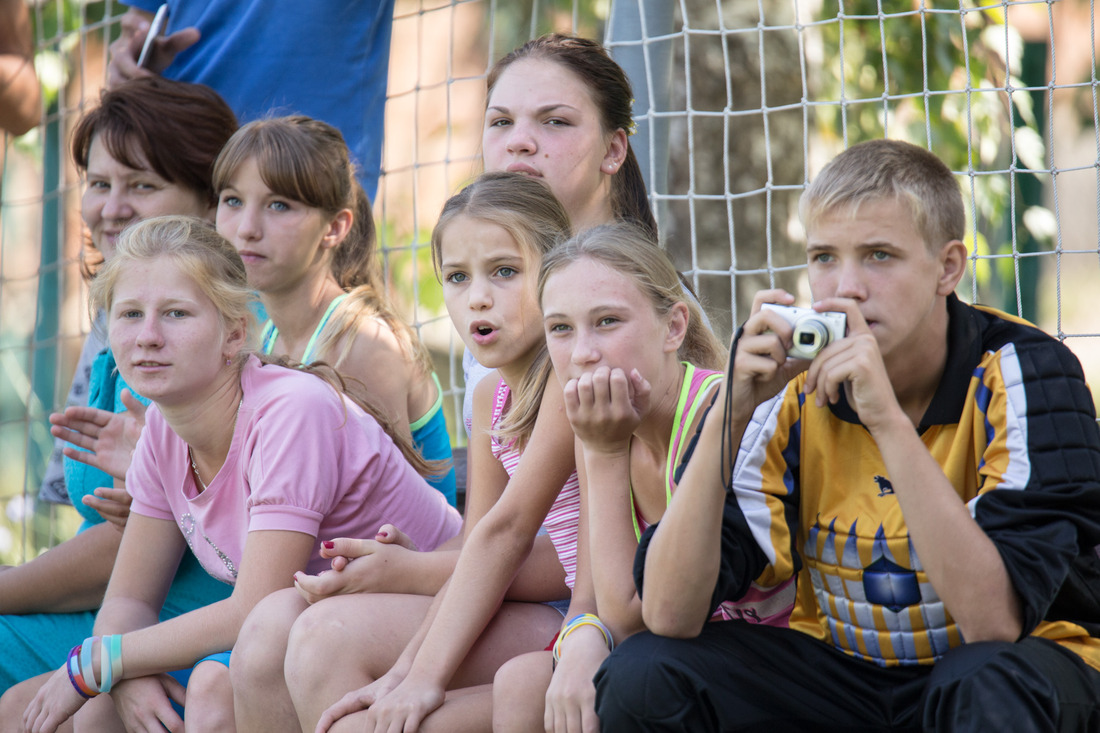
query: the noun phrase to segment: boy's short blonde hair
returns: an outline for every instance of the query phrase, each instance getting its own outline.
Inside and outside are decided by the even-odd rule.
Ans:
[[[966,219],[961,191],[953,173],[936,155],[920,147],[903,141],[883,139],[860,143],[841,153],[829,163],[804,191],[799,204],[799,215],[808,232],[822,216],[846,209],[854,215],[861,203],[886,199],[896,199],[907,207],[918,232],[932,251],[936,251],[950,241],[964,239]]]

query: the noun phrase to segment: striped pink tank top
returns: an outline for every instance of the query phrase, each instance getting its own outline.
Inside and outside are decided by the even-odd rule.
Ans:
[[[545,518],[543,526],[553,543],[566,574],[565,582],[569,588],[573,589],[576,567],[576,553],[580,503],[579,480],[575,470],[562,488]],[[510,478],[520,463],[521,453],[511,441],[506,444],[492,436],[491,441],[491,452],[501,463]],[[491,422],[491,430],[498,429],[510,397],[510,390],[507,384],[501,379],[496,390]]]

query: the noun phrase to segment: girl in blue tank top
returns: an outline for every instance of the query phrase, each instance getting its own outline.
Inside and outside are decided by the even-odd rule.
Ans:
[[[375,246],[375,234],[370,202],[356,179],[346,144],[338,129],[302,115],[254,121],[240,129],[223,150],[214,168],[214,186],[218,193],[217,230],[235,246],[245,262],[250,284],[257,289],[268,318],[261,335],[261,353],[283,355],[302,363],[325,361],[345,377],[361,382],[379,409],[407,427],[415,445],[428,461],[440,461],[444,472],[428,480],[454,505],[456,491],[450,441],[442,410],[442,392],[427,350],[386,297]]]

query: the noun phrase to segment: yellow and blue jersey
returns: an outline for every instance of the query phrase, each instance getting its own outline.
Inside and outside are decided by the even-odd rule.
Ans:
[[[1100,438],[1091,397],[1076,358],[1061,344],[1030,325],[997,312],[968,306],[950,297],[947,365],[941,383],[917,431],[977,522],[997,546],[1022,604],[1025,632],[1062,643],[1100,670],[1100,595],[1091,585],[1100,577],[1100,558],[1093,547],[1100,543]],[[797,575],[797,598],[789,625],[854,656],[884,666],[929,664],[965,640],[922,568],[877,445],[846,401],[820,408],[802,394],[804,373],[757,410],[739,451],[724,517],[722,568],[714,599],[737,598],[763,570],[778,582]]]

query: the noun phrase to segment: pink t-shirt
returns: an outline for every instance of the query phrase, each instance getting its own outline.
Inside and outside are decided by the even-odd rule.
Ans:
[[[177,523],[194,555],[212,576],[229,583],[235,583],[248,532],[259,530],[290,530],[325,539],[340,537],[373,537],[382,524],[389,521],[406,532],[421,550],[430,550],[459,532],[461,516],[410,466],[376,421],[319,377],[274,365],[263,366],[252,356],[241,373],[243,395],[227,460],[205,491],[201,491],[191,467],[187,444],[172,431],[155,405],[151,406],[125,482],[133,497],[132,512]],[[314,551],[305,571],[315,574],[329,567],[330,562]]]

